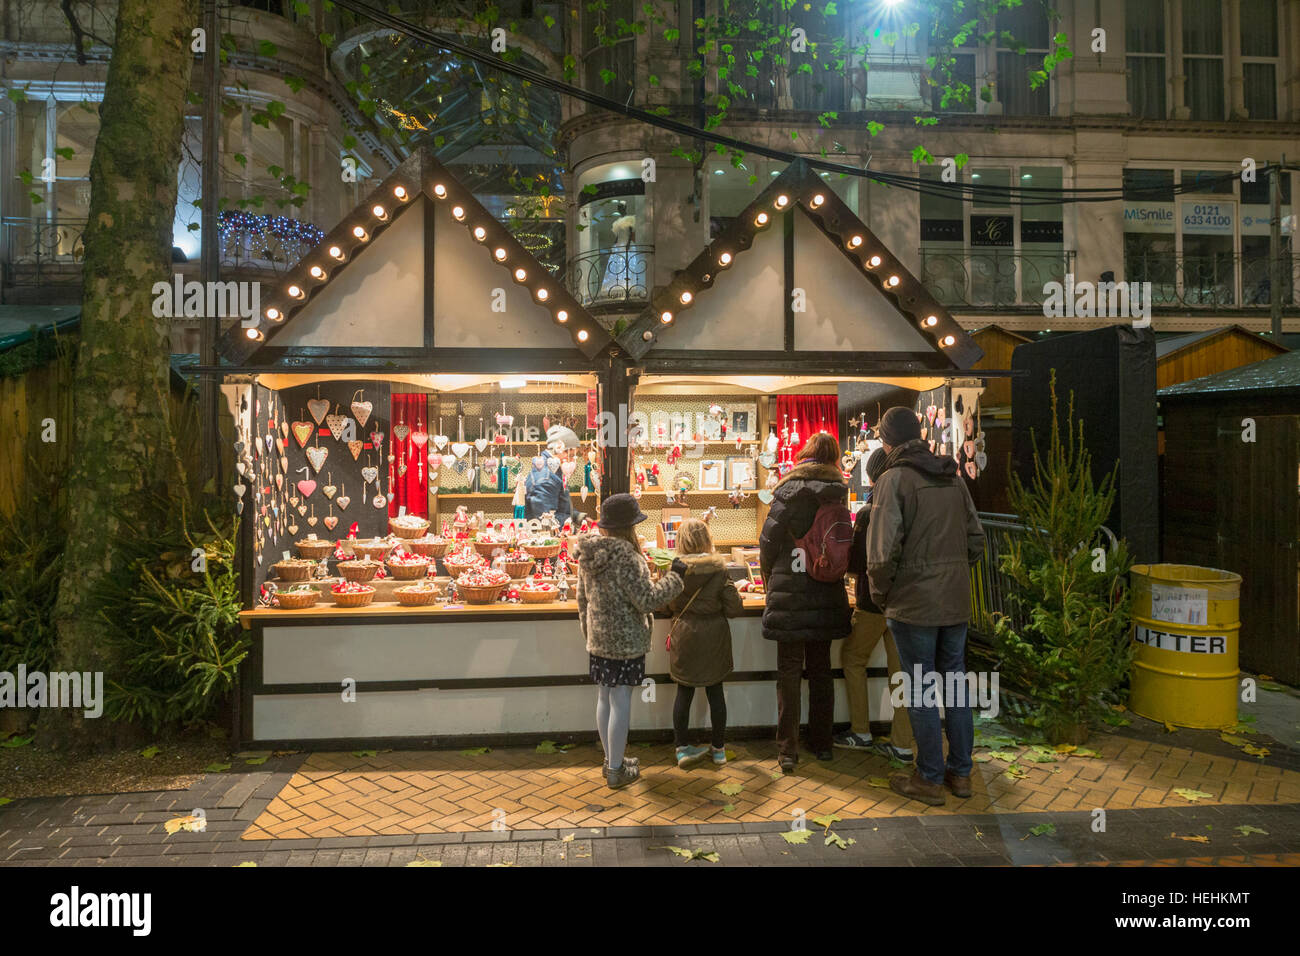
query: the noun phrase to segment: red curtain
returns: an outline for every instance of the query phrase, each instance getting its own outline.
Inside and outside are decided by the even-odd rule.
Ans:
[[[838,440],[838,398],[833,395],[777,395],[776,422],[778,437],[783,427],[788,426],[793,431],[797,430],[799,441],[795,448],[796,454],[810,436],[819,431],[826,431]]]
[[[407,513],[428,518],[428,476],[426,456],[430,445],[419,446],[407,436],[405,440],[399,440],[394,432],[395,425],[404,424],[413,432],[428,432],[427,396],[422,393],[392,393],[388,427],[390,451],[397,458],[389,467],[389,487],[395,495],[389,505],[389,517],[398,515],[404,505]],[[404,474],[399,474],[399,467],[404,461],[407,467]]]

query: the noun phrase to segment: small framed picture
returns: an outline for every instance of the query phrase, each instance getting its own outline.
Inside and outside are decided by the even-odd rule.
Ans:
[[[757,404],[731,406],[731,422],[728,437],[749,440],[757,439]]]
[[[726,489],[726,462],[721,459],[703,459],[700,463],[700,474],[699,491],[721,491]]]
[[[757,484],[754,460],[747,457],[732,457],[727,459],[727,490],[756,490]]]

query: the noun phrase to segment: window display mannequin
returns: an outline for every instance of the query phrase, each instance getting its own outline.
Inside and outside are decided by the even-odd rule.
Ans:
[[[614,238],[613,245],[606,260],[604,276],[599,294],[600,299],[624,300],[628,298],[632,289],[640,286],[644,283],[646,265],[642,254],[634,248],[636,240],[636,217],[628,212],[626,201],[618,201],[615,205],[616,217],[611,226]]]

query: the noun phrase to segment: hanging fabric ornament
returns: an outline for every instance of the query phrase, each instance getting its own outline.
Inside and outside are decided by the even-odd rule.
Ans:
[[[388,499],[382,494],[376,494],[372,500],[372,505],[377,509],[386,507],[388,503]]]
[[[275,476],[275,481],[277,490],[282,490],[284,482],[284,475],[281,473],[277,473]]]
[[[296,523],[296,521],[291,520],[291,522],[288,526],[287,529],[290,535],[295,535],[298,533],[299,527]]]
[[[350,504],[351,500],[345,493],[345,486],[341,486],[341,492],[334,500],[341,510],[346,510]]]
[[[366,485],[377,483],[378,475],[378,469],[374,466],[366,466],[361,469],[361,474]]]
[[[332,484],[332,475],[327,473],[327,484],[322,487],[322,492],[327,498],[332,500],[337,491],[337,487]]]
[[[283,413],[281,413],[280,428],[282,437],[286,439],[289,437],[289,422],[283,418]]]
[[[370,435],[370,439],[375,449],[380,450],[385,438],[385,432],[378,430],[374,430]]]
[[[360,453],[363,448],[364,442],[359,440],[355,440],[346,443],[349,450],[354,460],[358,460]]]
[[[305,447],[312,436],[314,432],[314,425],[308,421],[294,421],[291,427],[293,436],[301,448]]]
[[[317,445],[305,448],[305,455],[314,470],[318,474],[325,462],[328,456],[328,448]]]
[[[373,403],[357,399],[358,394],[364,400],[364,389],[358,389],[354,394],[350,407],[359,427],[363,427],[369,419],[373,411]]]
[[[316,481],[308,477],[296,482],[296,487],[304,499],[308,498],[313,494],[317,487]],[[297,470],[308,475],[310,470],[305,466]]]
[[[338,517],[333,515],[331,506],[330,513],[322,519],[324,526],[331,531],[337,526],[339,519]]]
[[[314,503],[311,508],[311,515],[306,519],[309,526],[314,527],[317,523],[318,519],[314,514]]]
[[[345,428],[349,420],[347,416],[340,414],[335,405],[335,412],[326,416],[326,424],[329,429],[331,434],[336,441],[341,440]]]
[[[395,440],[399,442],[404,441],[410,433],[410,429],[405,423],[401,423],[393,427],[393,435]]]
[[[322,424],[325,416],[330,410],[331,404],[328,400],[318,397],[308,401],[307,404],[308,411],[317,425]]]
[[[421,423],[417,423],[416,429],[410,433],[410,441],[416,448],[420,449],[424,448],[429,439],[429,435]]]
[[[288,469],[288,459],[286,455],[281,455],[279,459],[280,466],[281,470],[287,473]]]

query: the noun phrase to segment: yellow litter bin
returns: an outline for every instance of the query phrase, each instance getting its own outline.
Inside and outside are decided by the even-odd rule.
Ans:
[[[1239,608],[1240,575],[1228,571],[1184,565],[1158,564],[1132,566],[1134,657],[1129,706],[1132,711],[1150,719],[1193,728],[1219,728],[1236,723],[1238,694]]]

